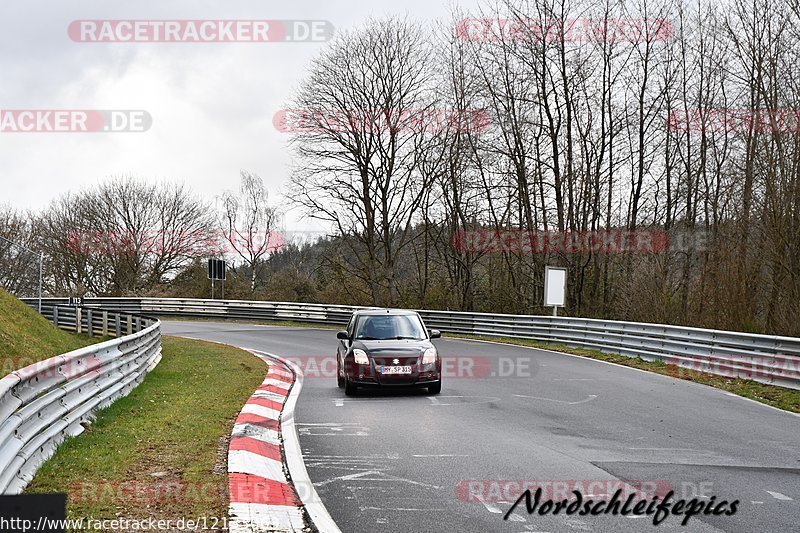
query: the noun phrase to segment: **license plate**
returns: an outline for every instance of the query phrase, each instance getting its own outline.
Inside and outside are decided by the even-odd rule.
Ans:
[[[380,368],[382,374],[411,374],[412,371],[411,366],[384,366]]]

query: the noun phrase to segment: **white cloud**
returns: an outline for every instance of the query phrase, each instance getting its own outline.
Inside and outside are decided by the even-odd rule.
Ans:
[[[199,194],[211,198],[237,185],[239,170],[244,168],[262,175],[275,203],[286,204],[280,197],[287,182],[290,159],[286,149],[287,136],[274,130],[271,116],[288,102],[308,63],[324,44],[318,43],[252,43],[194,44],[74,43],[67,37],[67,26],[75,19],[209,19],[222,18],[330,20],[337,29],[349,28],[371,17],[397,13],[401,8],[409,17],[423,21],[447,16],[445,1],[411,0],[400,5],[384,0],[368,3],[356,1],[301,1],[283,4],[254,0],[221,3],[208,1],[134,2],[27,0],[23,2],[4,2],[0,8],[0,71],[4,80],[0,87],[0,109],[146,109],[153,117],[153,127],[146,133],[84,133],[14,134],[0,133],[0,201],[21,208],[41,208],[58,195],[87,186],[113,175],[132,174],[146,178],[183,180]],[[299,213],[288,213],[287,225],[301,230],[320,226],[300,221]]]

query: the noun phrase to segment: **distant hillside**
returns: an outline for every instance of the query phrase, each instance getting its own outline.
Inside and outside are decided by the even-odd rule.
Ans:
[[[56,328],[34,310],[4,290],[0,289],[0,377],[20,367],[91,344],[98,340],[65,332]]]

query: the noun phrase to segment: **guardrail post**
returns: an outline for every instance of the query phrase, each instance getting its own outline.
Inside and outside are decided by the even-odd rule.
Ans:
[[[108,311],[103,309],[102,314],[102,335],[105,337],[109,336],[108,335]]]
[[[133,333],[133,319],[132,315],[128,315],[127,318],[127,334],[129,335]]]
[[[121,318],[119,314],[115,314],[115,337],[118,338],[121,336]]]
[[[76,306],[75,311],[75,329],[76,333],[80,334],[82,330],[82,317],[81,308]]]
[[[55,306],[53,308],[53,323],[55,327],[58,327],[58,308],[59,307]]]
[[[87,332],[89,337],[93,337],[93,313],[92,309],[87,309]]]

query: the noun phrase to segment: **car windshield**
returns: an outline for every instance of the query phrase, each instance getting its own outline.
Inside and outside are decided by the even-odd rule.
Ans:
[[[362,340],[376,340],[403,339],[420,340],[428,338],[419,319],[416,315],[388,315],[368,315],[359,318],[356,328],[355,338]]]

